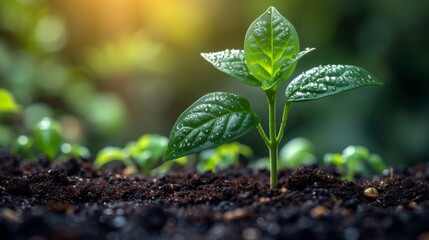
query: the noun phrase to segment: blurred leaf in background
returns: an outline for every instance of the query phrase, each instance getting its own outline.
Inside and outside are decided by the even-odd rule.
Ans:
[[[166,70],[165,61],[167,61],[156,57],[162,52],[163,45],[158,42],[152,41],[142,32],[137,32],[133,34],[121,36],[121,38],[112,42],[106,42],[97,47],[91,48],[87,50],[86,63],[90,70],[100,77],[109,78],[123,74],[127,74],[131,72],[138,73],[161,73]]]
[[[16,103],[13,97],[10,92],[5,89],[1,89],[0,87],[0,112],[17,112],[20,110],[20,106]]]

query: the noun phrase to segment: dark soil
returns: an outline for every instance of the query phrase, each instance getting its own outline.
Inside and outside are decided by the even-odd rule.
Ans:
[[[89,161],[71,159],[52,166],[46,161],[30,164],[23,163],[3,152],[0,156],[0,239],[159,239],[244,239],[248,240],[257,239],[429,239],[429,165],[425,164],[409,169],[395,170],[392,178],[387,171],[386,176],[352,182],[342,181],[334,171],[324,171],[314,168],[302,168],[295,171],[280,172],[279,189],[269,190],[269,173],[238,167],[217,173],[197,174],[189,172],[176,172],[157,178],[146,178],[142,176],[126,176],[113,172],[94,170]],[[369,198],[363,194],[368,187],[374,187],[379,193],[378,198]]]

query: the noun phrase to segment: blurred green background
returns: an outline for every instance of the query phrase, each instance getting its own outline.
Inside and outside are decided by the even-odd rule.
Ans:
[[[385,83],[384,87],[364,88],[317,101],[295,104],[292,108],[284,141],[299,136],[306,137],[314,143],[319,158],[326,152],[338,152],[350,144],[367,146],[372,152],[379,153],[389,165],[409,165],[429,160],[429,2],[425,0],[411,0],[406,2],[397,0],[307,0],[303,1],[269,0],[158,0],[122,0],[118,1],[94,0],[1,0],[0,5],[0,88],[9,89],[24,110],[18,114],[4,114],[0,116],[0,145],[6,145],[19,134],[29,133],[35,122],[46,116],[53,117],[61,122],[64,137],[67,141],[85,144],[94,153],[106,145],[120,146],[146,133],[168,134],[178,115],[203,94],[215,91],[231,91],[249,98],[255,111],[261,115],[262,121],[266,123],[266,104],[263,92],[259,89],[249,87],[217,71],[200,57],[200,52],[214,52],[229,48],[242,49],[245,32],[252,21],[272,5],[294,24],[300,36],[301,48],[314,47],[318,49],[300,61],[294,75],[320,64],[348,64],[361,66],[371,72]],[[266,156],[267,152],[257,130],[238,140],[254,148],[256,156]],[[279,97],[279,109],[285,99]]]

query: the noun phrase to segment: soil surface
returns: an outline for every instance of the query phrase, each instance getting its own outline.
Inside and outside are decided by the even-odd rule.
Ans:
[[[301,168],[295,171],[280,171],[279,188],[273,191],[268,187],[269,171],[236,167],[228,170],[215,173],[198,174],[188,171],[176,171],[165,176],[150,179],[143,176],[123,176],[120,169],[112,170],[94,170],[90,161],[72,159],[51,165],[45,159],[35,163],[26,163],[11,156],[6,152],[0,152],[0,239],[106,239],[110,240],[121,239],[223,239],[351,239],[429,239],[429,164],[424,164],[408,169],[395,169],[392,176],[388,170],[383,176],[346,183],[333,171],[314,168]],[[370,188],[378,192],[370,196]]]

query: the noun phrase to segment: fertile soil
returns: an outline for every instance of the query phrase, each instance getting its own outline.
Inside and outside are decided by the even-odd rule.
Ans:
[[[31,164],[20,161],[3,151],[0,155],[0,239],[153,239],[244,239],[248,240],[257,239],[429,239],[429,165],[425,164],[409,169],[389,171],[383,176],[351,182],[342,181],[334,171],[311,168],[301,168],[295,171],[280,171],[278,190],[271,190],[268,185],[269,172],[237,167],[216,173],[196,174],[189,171],[176,171],[164,176],[153,178],[141,176],[123,176],[120,169],[112,170],[94,170],[90,161],[71,159],[51,166],[45,159]],[[363,193],[370,187],[377,189],[378,196],[368,197]]]

